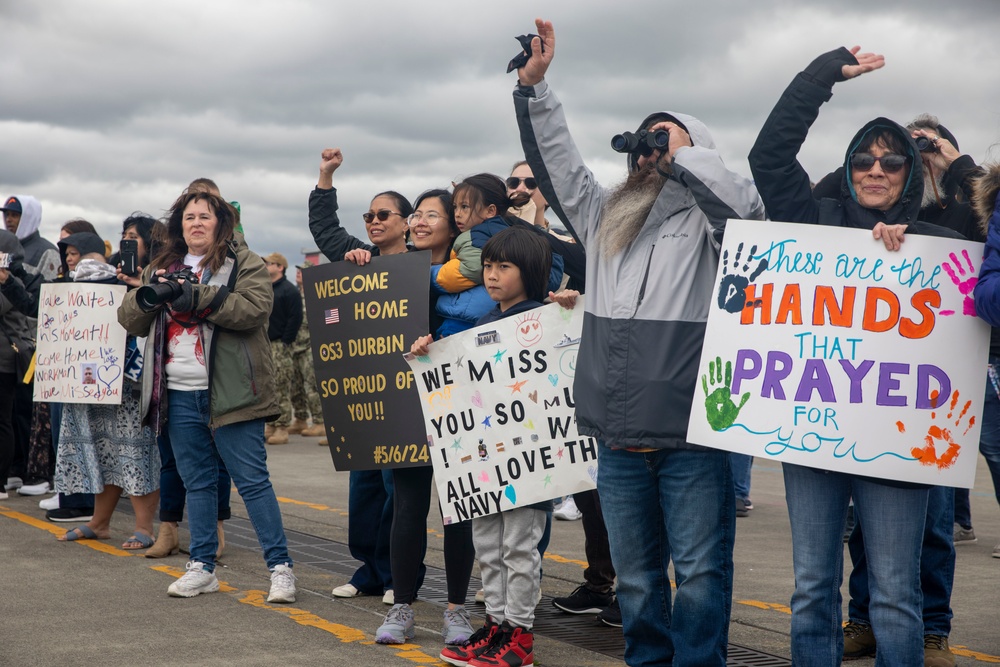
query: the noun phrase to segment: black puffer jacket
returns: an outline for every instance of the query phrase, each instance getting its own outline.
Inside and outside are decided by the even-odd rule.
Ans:
[[[15,373],[15,354],[8,341],[8,337],[13,337],[16,341],[33,341],[35,337],[35,317],[37,317],[39,293],[42,280],[41,276],[27,273],[23,267],[24,251],[14,233],[0,229],[0,253],[6,253],[9,261],[9,276],[0,288],[0,318],[2,322],[0,329],[0,373]]]

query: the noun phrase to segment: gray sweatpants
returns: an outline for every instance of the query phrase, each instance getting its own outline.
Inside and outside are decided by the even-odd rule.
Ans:
[[[546,521],[546,512],[528,507],[523,507],[474,519],[472,526],[473,540],[480,568],[485,595],[486,611],[497,624],[506,620],[515,625],[528,629],[532,628],[536,603],[540,589],[541,557],[537,549]]]

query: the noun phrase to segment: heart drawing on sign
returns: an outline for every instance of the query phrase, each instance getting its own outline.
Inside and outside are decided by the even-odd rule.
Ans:
[[[531,400],[535,403],[537,404],[538,400],[538,394],[537,389],[536,391],[530,392],[528,395],[530,399]]]
[[[548,377],[549,380],[554,387],[558,385],[559,376],[555,374],[549,374]]]
[[[119,366],[107,365],[98,367],[98,378],[100,382],[110,389],[111,385],[121,376],[122,371]]]
[[[481,393],[477,390],[471,397],[471,402],[474,406],[478,407],[482,407],[483,405]]]
[[[505,492],[504,493],[506,497],[513,505],[517,505],[517,497],[516,492],[513,486],[508,484],[505,488]]]

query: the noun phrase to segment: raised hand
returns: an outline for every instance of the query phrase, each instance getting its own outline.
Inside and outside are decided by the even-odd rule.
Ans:
[[[885,59],[883,55],[871,53],[859,53],[861,46],[855,46],[848,50],[854,55],[858,62],[858,65],[844,65],[841,71],[843,76],[847,79],[854,78],[862,74],[882,68],[885,64]]]
[[[318,183],[319,189],[329,189],[333,188],[332,179],[333,174],[339,166],[343,163],[343,156],[340,148],[327,148],[322,151],[321,156],[320,173]]]
[[[528,62],[522,67],[517,70],[520,84],[526,86],[534,86],[542,80],[555,54],[555,38],[552,23],[538,18],[535,22],[538,36],[532,39],[530,56]],[[544,53],[541,47],[544,43]]]

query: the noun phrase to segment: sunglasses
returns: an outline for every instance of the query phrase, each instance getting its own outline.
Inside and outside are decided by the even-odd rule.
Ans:
[[[392,215],[397,215],[402,217],[401,213],[391,211],[387,209],[382,209],[373,214],[369,212],[363,214],[363,218],[366,224],[371,224],[376,217],[377,217],[379,221],[385,221]]]
[[[537,188],[537,182],[535,178],[531,177],[520,178],[511,176],[506,181],[508,189],[513,190],[517,188],[523,182],[527,190],[533,190]]]
[[[877,161],[880,165],[881,169],[886,173],[892,174],[898,172],[906,165],[910,158],[899,154],[887,154],[877,158],[871,154],[865,153],[858,153],[851,156],[850,164],[852,168],[857,171],[864,172],[871,170]]]

